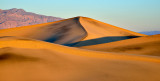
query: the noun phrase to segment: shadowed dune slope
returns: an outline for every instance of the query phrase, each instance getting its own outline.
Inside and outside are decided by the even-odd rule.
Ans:
[[[41,40],[49,42],[52,42],[60,44],[64,44],[77,42],[81,40],[87,36],[87,32],[85,30],[81,25],[79,22],[79,18],[78,17],[76,18],[66,19],[64,20],[48,23],[41,24],[28,26],[20,27],[16,28],[6,29],[0,30],[0,36],[12,36],[25,37],[35,39]]]
[[[160,56],[160,35],[154,35],[150,36],[146,36],[137,38],[130,39],[119,41],[109,43],[99,44],[97,45],[83,46],[79,48],[94,50],[100,51],[111,52],[125,53],[136,54],[140,54],[151,55]]]
[[[0,36],[16,36],[29,38],[41,40],[49,42],[53,42],[59,44],[68,44],[78,42],[81,40],[95,39],[98,38],[112,36],[144,36],[146,35],[134,32],[127,30],[111,25],[89,18],[85,17],[74,17],[76,18],[67,19],[59,21],[48,23],[41,24],[28,26],[15,28],[0,30]]]
[[[102,52],[86,50],[70,47],[60,45],[41,41],[36,40],[17,37],[1,37],[0,40],[0,81],[54,81],[132,81],[130,80],[139,81],[159,81],[160,79],[159,74],[160,76],[160,59],[159,57],[155,57],[136,55],[119,54],[117,53]]]

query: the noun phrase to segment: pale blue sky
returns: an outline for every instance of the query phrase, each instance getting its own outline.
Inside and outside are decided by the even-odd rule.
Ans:
[[[3,9],[17,8],[21,8],[27,11],[45,15],[59,17],[65,18],[69,18],[77,16],[84,16],[96,19],[116,26],[134,31],[149,31],[160,30],[160,0],[0,0],[0,8]]]

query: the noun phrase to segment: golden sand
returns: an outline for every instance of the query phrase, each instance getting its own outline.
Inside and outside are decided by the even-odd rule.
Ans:
[[[152,53],[155,49],[157,50],[156,46],[151,46],[159,43],[159,35],[148,36],[117,27],[92,19],[84,17],[75,17],[77,18],[66,19],[64,20],[36,25],[22,27],[0,30],[0,81],[160,81],[160,56],[152,56],[152,54],[145,55],[141,55],[140,51],[136,50],[135,54],[131,54],[126,52],[120,52],[122,53],[116,51],[112,52],[105,51],[106,49],[111,48],[125,46],[140,46],[144,48],[143,52],[148,52]],[[104,37],[107,36],[145,36],[142,37],[130,39],[114,42],[103,44],[82,47],[78,48],[65,46],[59,44],[64,44],[73,43],[79,41]],[[46,42],[46,40],[55,38],[56,37],[58,38],[52,43]],[[65,33],[60,30],[59,27],[63,29],[64,28],[69,27],[72,29],[66,29]],[[150,44],[148,47],[145,45]],[[55,26],[58,29],[54,29]],[[56,45],[55,43],[60,43]],[[153,51],[151,52],[147,50]]]
[[[132,77],[134,79],[132,80],[141,81],[143,80],[148,81],[152,81],[150,80],[158,81],[160,78],[159,79],[160,70],[159,72],[160,66],[160,58],[158,57],[143,56],[133,55],[115,53],[111,53],[86,50],[70,47],[45,42],[36,40],[31,40],[22,38],[6,37],[5,38],[1,38],[0,43],[0,53],[1,59],[0,66],[1,64],[0,70],[1,68],[0,75],[0,80],[5,81],[23,81],[27,80],[32,81],[37,81],[41,80],[50,81],[54,80],[55,81],[75,81],[79,80],[94,81],[109,81],[107,80],[114,81],[112,80],[126,81],[131,80]]]

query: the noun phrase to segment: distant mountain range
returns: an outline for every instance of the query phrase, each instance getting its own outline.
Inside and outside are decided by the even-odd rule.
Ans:
[[[160,31],[145,31],[143,32],[138,32],[140,33],[148,35],[153,35],[160,34]]]
[[[29,12],[24,11],[26,10],[20,9],[12,8],[14,9],[5,10],[1,10],[0,8],[0,29],[4,29],[17,27],[31,25],[50,22],[61,20],[63,19],[58,17],[46,16],[37,14]]]

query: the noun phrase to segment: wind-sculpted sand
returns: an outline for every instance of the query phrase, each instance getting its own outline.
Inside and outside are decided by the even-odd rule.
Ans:
[[[54,22],[41,24],[28,26],[20,27],[16,28],[6,29],[0,30],[0,36],[14,36],[25,37],[35,39],[41,40],[49,42],[52,42],[60,44],[65,44],[77,42],[81,40],[87,36],[87,32],[84,29],[79,22],[79,18],[71,18],[73,19],[68,19]]]
[[[153,56],[150,54],[141,55],[140,51],[135,49],[135,54],[131,54],[126,52],[119,52],[115,51],[109,52],[100,49],[106,49],[105,44],[110,44],[110,47],[123,46],[134,45],[138,46],[150,44],[152,45],[158,44],[159,39],[159,35],[152,36],[148,36],[110,25],[90,18],[82,17],[74,17],[76,18],[67,19],[59,21],[48,23],[41,24],[9,29],[0,30],[0,81],[160,81],[160,76],[159,78],[160,73],[159,69],[160,69],[160,56]],[[149,51],[151,47],[147,47],[142,51],[144,52],[154,53]],[[79,45],[82,47],[69,47],[63,45],[67,45],[74,46]],[[153,49],[151,51],[157,47],[153,45]],[[133,43],[133,41],[134,40],[137,42]],[[145,43],[144,40],[148,40]]]

